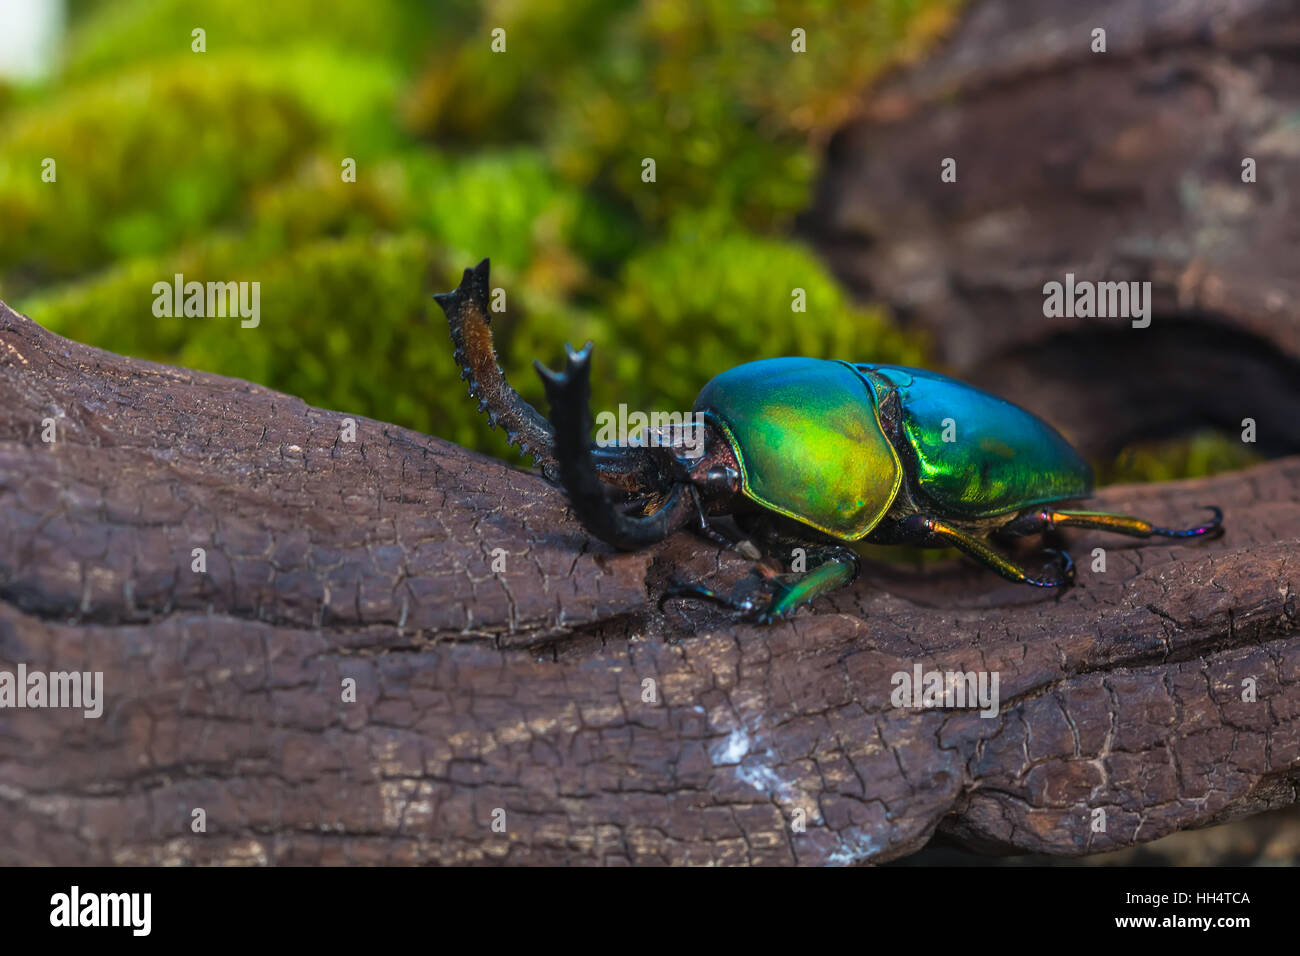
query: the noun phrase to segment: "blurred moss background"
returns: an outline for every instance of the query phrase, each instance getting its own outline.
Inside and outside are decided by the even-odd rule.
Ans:
[[[699,387],[716,372],[743,361],[789,353],[927,365],[926,343],[899,330],[885,310],[852,302],[810,251],[790,237],[792,219],[808,203],[820,147],[882,70],[921,55],[952,23],[959,0],[642,0],[575,0],[553,3],[392,0],[249,3],[244,0],[69,0],[57,69],[40,84],[0,86],[0,297],[54,331],[114,351],[251,379],[325,407],[392,421],[517,461],[467,398],[433,292],[453,288],[463,269],[488,255],[509,309],[494,322],[504,365],[525,398],[543,404],[531,360],[557,361],[564,341],[596,341],[592,407],[689,408]],[[152,285],[177,273],[192,281],[261,281],[261,325],[245,330],[232,318],[155,318]],[[1224,465],[1221,447],[1131,452],[1107,477],[1161,477]],[[807,313],[790,311],[794,288],[806,290]],[[807,53],[792,53],[792,29],[806,31]],[[40,179],[45,157],[57,162],[57,183]],[[193,29],[205,30],[206,52],[191,51]],[[656,182],[641,181],[646,157],[656,161]],[[356,161],[356,182],[341,177],[345,157]],[[505,53],[491,49],[495,28],[505,29]]]

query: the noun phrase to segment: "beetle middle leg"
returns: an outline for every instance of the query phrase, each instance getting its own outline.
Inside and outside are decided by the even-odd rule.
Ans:
[[[984,541],[931,515],[916,514],[900,521],[893,532],[893,543],[923,546],[954,546],[1003,577],[1014,582],[1045,588],[1068,587],[1075,579],[1074,563],[1068,553],[1054,549],[1045,549],[1047,553],[1055,556],[1055,568],[1052,576],[1042,577],[1033,575],[991,547]]]
[[[695,529],[701,536],[726,549],[731,550],[752,561],[761,561],[762,554],[751,540],[742,533],[738,534],[721,531],[711,523],[697,495],[695,499],[696,510]]]
[[[764,573],[763,565],[757,565],[753,571],[734,588],[730,596],[724,596],[702,585],[677,583],[670,586],[659,599],[660,609],[669,599],[682,598],[705,600],[728,608],[744,619],[763,624],[788,617],[802,604],[851,583],[859,574],[858,556],[849,548],[832,545],[808,549],[808,560],[814,567],[803,573]]]

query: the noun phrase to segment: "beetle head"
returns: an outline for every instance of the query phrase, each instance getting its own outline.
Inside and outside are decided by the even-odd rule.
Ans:
[[[701,423],[667,426],[656,435],[655,445],[663,456],[663,469],[673,480],[690,484],[695,488],[706,511],[710,513],[725,513],[731,511],[734,500],[741,492],[741,475],[740,466],[731,443],[713,422],[706,420]]]

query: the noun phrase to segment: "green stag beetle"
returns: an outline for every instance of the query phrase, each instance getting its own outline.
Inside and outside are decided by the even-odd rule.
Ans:
[[[1191,538],[1221,533],[1222,510],[1201,526],[1180,530],[1161,528],[1134,516],[1058,509],[1063,502],[1090,496],[1094,487],[1091,469],[1057,431],[1039,418],[1000,398],[948,377],[921,369],[796,357],[755,361],[723,372],[706,385],[693,406],[705,422],[702,442],[686,442],[681,431],[662,442],[634,447],[594,447],[589,402],[590,343],[578,352],[567,346],[566,368],[556,373],[535,362],[552,408],[549,420],[524,401],[506,380],[493,350],[488,314],[488,265],[486,258],[452,292],[435,296],[448,317],[456,360],[491,424],[502,426],[510,443],[533,457],[547,477],[563,486],[573,511],[591,534],[621,550],[643,547],[687,526],[752,558],[804,547],[808,570],[800,574],[775,572],[762,563],[726,597],[698,584],[674,583],[661,598],[698,598],[722,604],[747,619],[765,622],[789,615],[801,604],[853,581],[860,567],[854,543],[957,548],[1009,580],[1038,587],[1065,588],[1074,581],[1074,564],[1066,552],[1047,549],[1054,562],[1039,575],[1031,574],[993,548],[990,538],[1032,535],[1063,527],[1095,528],[1136,537]],[[962,422],[962,441],[945,440],[945,420]],[[724,535],[714,522],[729,515],[732,535]]]

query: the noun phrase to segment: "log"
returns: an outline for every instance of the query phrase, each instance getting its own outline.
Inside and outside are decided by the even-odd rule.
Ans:
[[[1091,458],[1108,458],[1132,442],[1209,428],[1239,434],[1247,417],[1257,424],[1259,450],[1272,457],[1300,452],[1300,230],[1300,195],[1292,186],[1300,176],[1300,66],[1292,55],[1300,36],[1300,7],[1289,0],[1190,0],[1178,3],[976,0],[942,49],[872,92],[857,120],[835,134],[805,231],[843,281],[862,295],[888,302],[914,326],[928,332],[944,368],[1047,417]],[[1139,329],[1120,318],[1044,316],[1044,286],[1069,274],[1091,282],[1151,282],[1151,325]],[[956,182],[940,181],[943,159],[956,160]],[[1093,52],[1092,30],[1106,29],[1107,52]],[[1247,159],[1254,161],[1254,181],[1243,181]]]
[[[669,576],[702,576],[724,587],[748,570],[745,561],[687,533],[639,553],[616,553],[583,533],[557,490],[537,475],[390,424],[327,410],[246,382],[117,356],[63,339],[0,304],[0,670],[103,672],[102,716],[64,709],[5,709],[0,729],[0,864],[546,863],[551,864],[840,864],[887,861],[918,850],[938,831],[984,852],[1096,853],[1295,802],[1300,774],[1300,457],[1203,480],[1104,489],[1099,505],[1175,522],[1212,503],[1225,508],[1227,533],[1215,542],[1151,543],[1077,532],[1067,538],[1080,563],[1079,584],[1060,598],[1012,585],[957,560],[912,567],[870,560],[856,585],[773,627],[742,625],[708,606],[654,603]],[[895,676],[916,670],[998,675],[997,710],[894,706]]]

